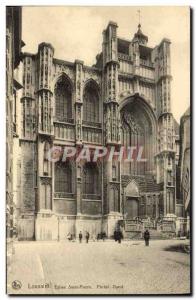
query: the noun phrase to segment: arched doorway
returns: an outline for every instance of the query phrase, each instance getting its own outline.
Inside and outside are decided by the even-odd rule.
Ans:
[[[139,217],[139,189],[135,181],[133,179],[127,186],[125,190],[125,196],[126,194],[125,203],[125,218],[128,219],[134,219],[138,217]]]
[[[122,130],[121,133],[121,143],[124,147],[125,151],[125,157],[126,159],[132,150],[131,161],[123,160],[122,163],[122,175],[141,175],[152,174],[154,170],[154,158],[156,151],[156,118],[152,109],[146,101],[141,97],[137,94],[124,100],[120,105],[121,121]]]

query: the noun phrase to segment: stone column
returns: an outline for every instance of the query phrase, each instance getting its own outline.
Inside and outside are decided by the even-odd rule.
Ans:
[[[76,131],[76,143],[77,145],[81,145],[82,143],[82,129],[83,111],[83,62],[78,60],[76,60],[75,63],[76,74],[76,78],[75,83],[76,81],[75,90],[76,97],[75,104],[75,113]]]
[[[82,193],[82,180],[81,175],[82,169],[80,163],[77,163],[76,161],[76,191],[77,207],[77,215],[80,215],[81,213],[81,209]]]
[[[104,125],[105,137],[104,142],[109,150],[112,146],[116,147],[115,151],[119,150],[120,140],[120,119],[118,99],[118,72],[119,66],[117,48],[117,24],[110,21],[106,29],[103,33],[103,58],[104,98]],[[120,167],[120,163],[116,166],[118,175],[116,180],[113,180],[112,175],[112,168],[113,164],[112,161],[105,160],[105,171],[106,173],[104,185],[106,189],[105,197],[105,201],[108,201],[107,205],[108,235],[112,235],[118,220],[123,218],[121,213],[120,215],[120,211],[116,211],[114,203],[117,193],[119,198],[119,204],[121,201],[121,193],[120,184],[121,180]]]

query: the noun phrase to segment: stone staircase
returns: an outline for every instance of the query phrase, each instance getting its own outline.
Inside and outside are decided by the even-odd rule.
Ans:
[[[125,239],[143,239],[143,234],[146,229],[148,229],[150,233],[150,237],[152,240],[156,240],[169,239],[175,237],[175,231],[173,227],[173,223],[171,222],[165,221],[161,223],[161,227],[160,225],[153,222],[145,221],[147,222],[146,224],[144,219],[143,222],[133,219],[127,219],[125,223],[124,233],[123,234]]]
[[[163,240],[170,239],[174,237],[175,237],[175,235],[174,233],[164,232],[154,229],[150,229],[152,230],[149,230],[150,234],[150,239],[153,240]],[[141,232],[136,231],[138,232],[125,231],[124,234],[124,239],[131,240],[135,240],[133,239],[139,240],[143,239],[143,232],[139,231]]]
[[[124,239],[127,240],[132,240],[136,239],[134,240],[139,240],[143,238],[142,235],[142,233],[138,231],[132,232],[134,231],[125,231],[124,234]]]
[[[169,233],[165,233],[161,231],[154,229],[149,230],[150,232],[150,239],[153,240],[159,240],[170,239],[172,237]]]

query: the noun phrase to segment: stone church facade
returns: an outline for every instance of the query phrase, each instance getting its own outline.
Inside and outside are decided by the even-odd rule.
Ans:
[[[49,43],[40,43],[37,54],[23,53],[23,94],[20,100],[20,163],[18,169],[19,190],[17,204],[18,209],[17,222],[19,239],[53,240],[65,238],[68,232],[77,236],[79,231],[89,231],[91,236],[103,232],[110,238],[117,225],[121,225],[127,237],[141,232],[145,226],[163,232],[176,233],[176,220],[181,217],[176,196],[176,166],[178,162],[178,144],[179,138],[178,127],[171,111],[171,99],[170,40],[164,38],[155,48],[148,47],[148,37],[142,33],[140,24],[134,36],[129,40],[118,37],[116,23],[110,21],[103,33],[102,52],[96,56],[96,64],[90,67],[85,65],[83,61],[68,62],[54,57],[54,47]],[[47,159],[47,152],[54,146],[62,147],[71,146],[81,149],[88,145],[93,153],[96,146],[114,147],[119,152],[121,147],[141,146],[146,161],[139,162],[135,160],[128,162],[115,160],[109,161],[107,159],[96,162],[79,162],[75,160],[51,162]]]

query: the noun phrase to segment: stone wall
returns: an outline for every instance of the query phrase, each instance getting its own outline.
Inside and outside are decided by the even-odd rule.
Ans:
[[[35,154],[35,144],[31,142],[25,141],[21,141],[21,198],[22,196],[21,203],[21,210],[25,209],[25,210],[34,212],[35,208],[35,176],[34,172],[35,164],[34,166]]]

